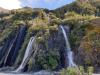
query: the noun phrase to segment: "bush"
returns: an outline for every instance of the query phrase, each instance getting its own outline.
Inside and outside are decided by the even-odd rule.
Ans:
[[[61,71],[61,75],[92,75],[93,71],[93,67],[88,67],[87,72],[85,72],[85,69],[81,66],[79,67],[70,67],[66,69],[62,69]]]
[[[93,67],[88,67],[87,73],[89,74],[87,75],[92,75],[93,71],[94,71]]]
[[[78,68],[66,68],[68,69],[64,69],[61,71],[61,75],[80,75],[78,71]]]

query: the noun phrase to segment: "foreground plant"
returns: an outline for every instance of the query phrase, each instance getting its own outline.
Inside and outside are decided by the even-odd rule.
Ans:
[[[61,75],[92,75],[93,71],[93,67],[88,67],[86,73],[84,67],[80,66],[81,67],[70,67],[66,69],[62,69],[61,71]]]

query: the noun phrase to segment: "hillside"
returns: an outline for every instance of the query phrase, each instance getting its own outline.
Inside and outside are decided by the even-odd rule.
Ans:
[[[68,11],[73,11],[80,14],[91,15],[95,15],[100,16],[100,4],[99,6],[100,2],[99,0],[89,0],[87,1],[83,0],[83,2],[80,1],[82,0],[75,0],[77,1],[70,3],[72,4],[68,4],[66,5],[56,9],[57,10],[53,10],[54,13],[59,17],[63,18],[65,13],[70,12]],[[84,3],[84,1],[85,1],[85,2]],[[59,15],[59,13],[60,13],[60,14]]]
[[[11,71],[15,70],[17,72],[33,72],[42,70],[53,71],[60,71],[62,75],[86,75],[84,74],[88,75],[92,73],[94,68],[94,72],[99,73],[100,71],[100,19],[99,15],[100,11],[99,9],[99,5],[93,5],[90,1],[89,3],[85,2],[81,3],[80,1],[76,1],[72,3],[51,11],[47,9],[33,8],[26,7],[10,11],[9,15],[3,15],[3,17],[1,13],[0,26],[0,67],[1,67],[0,71]],[[1,8],[4,13],[6,10]],[[71,67],[72,68],[67,68],[67,67]]]

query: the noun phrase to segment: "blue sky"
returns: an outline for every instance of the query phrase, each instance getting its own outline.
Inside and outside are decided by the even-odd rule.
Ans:
[[[67,4],[71,3],[71,2],[75,0],[20,0],[21,2],[21,6],[28,6],[36,8],[42,8],[55,9],[64,5]]]
[[[76,1],[74,0],[0,0],[0,7],[2,7],[8,9],[15,9],[27,6],[35,8],[42,8],[55,9],[64,5],[67,4],[71,3],[72,1]]]

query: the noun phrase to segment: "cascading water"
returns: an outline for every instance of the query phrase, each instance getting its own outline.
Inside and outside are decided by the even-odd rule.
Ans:
[[[15,48],[14,53],[11,59],[11,64],[13,65],[15,61],[18,54],[18,50],[19,51],[21,47],[23,42],[24,42],[24,38],[26,33],[26,28],[27,30],[26,26],[21,26],[20,30],[17,41],[16,40],[16,44]]]
[[[11,45],[5,58],[4,63],[5,67],[7,65],[13,65],[15,61],[19,50],[24,40],[24,39],[26,32],[26,26],[21,26],[19,31],[16,36]]]
[[[5,57],[7,56],[8,50],[7,50],[10,46],[12,44],[12,40],[10,40],[13,38],[8,39],[3,47],[0,52],[0,66],[1,68],[4,64]]]
[[[20,71],[25,67],[27,63],[26,63],[29,58],[31,53],[32,53],[33,45],[33,44],[35,40],[35,38],[33,37],[31,37],[28,45],[26,51],[24,55],[24,57],[21,64],[16,70],[16,72],[19,72]]]
[[[3,64],[5,64],[3,66],[8,64],[6,63],[10,52],[13,48],[14,43],[15,44],[18,34],[17,34],[14,39],[13,39],[11,44],[9,48],[8,47],[8,52],[7,52],[5,57],[4,58]]]
[[[60,27],[62,30],[66,43],[67,50],[66,48],[67,52],[66,50],[67,54],[66,52],[66,59],[67,57],[68,55],[68,66],[71,67],[75,67],[76,65],[73,60],[73,51],[72,53],[71,49],[68,39],[66,32],[63,26],[60,26]]]

